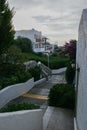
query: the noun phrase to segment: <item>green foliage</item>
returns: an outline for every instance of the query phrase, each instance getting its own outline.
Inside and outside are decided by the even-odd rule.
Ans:
[[[14,44],[10,46],[7,51],[5,55],[2,55],[2,62],[3,60],[2,64],[3,62],[6,63],[19,64],[23,64],[25,62],[26,56],[24,55],[23,54],[19,48],[15,45]]]
[[[63,47],[59,47],[58,50],[58,55],[62,57],[66,56],[67,54],[64,47],[62,46]]]
[[[22,83],[27,81],[28,80],[32,77],[30,73],[28,72],[22,72],[24,73],[19,72],[21,73],[16,73],[15,76],[17,76],[18,80],[18,83]]]
[[[61,60],[63,59],[60,60],[56,61],[58,60],[52,61],[50,61],[50,68],[53,69],[58,69],[64,67],[66,67],[66,65],[68,61],[69,60]]]
[[[14,43],[17,47],[21,49],[22,53],[23,52],[29,53],[32,52],[32,44],[30,39],[22,37],[17,37],[19,38],[15,39]]]
[[[0,64],[0,87],[1,85],[0,89],[1,89],[10,85],[16,84],[19,83],[24,82],[31,78],[32,77],[30,73],[29,72],[25,72],[24,67],[23,65],[19,64]]]
[[[51,56],[55,57],[58,56],[58,55],[55,51]]]
[[[3,77],[0,82],[0,89],[4,89],[3,88],[8,86],[11,85],[16,84],[18,79],[17,78],[16,76],[13,76],[9,78],[5,77]]]
[[[49,95],[49,105],[53,106],[66,108],[73,109],[74,109],[75,105],[75,92],[74,87],[71,86],[73,85],[65,84],[57,84],[52,87],[54,88],[51,88]]]
[[[67,83],[72,84],[73,84],[73,83],[75,76],[75,67],[72,67],[71,63],[68,63],[66,71],[65,76]]]
[[[65,50],[69,57],[71,61],[75,63],[76,57],[76,47],[77,41],[75,40],[70,40],[68,44],[67,42],[64,46],[65,46]]]
[[[58,51],[58,45],[56,45],[58,44],[54,45],[54,53],[57,53]]]
[[[41,52],[39,52],[37,53],[34,54],[40,57],[43,57],[43,53]]]
[[[61,68],[66,66],[69,60],[67,57],[63,56],[64,57],[56,56],[49,56],[49,67],[52,69],[56,69]],[[27,58],[26,57],[27,62],[29,60],[34,60],[38,62],[39,61],[46,65],[47,67],[48,65],[48,57],[43,55],[39,56],[39,55],[34,53],[30,53],[28,54],[24,54]]]
[[[0,111],[1,113],[6,112],[11,112],[23,110],[30,110],[35,109],[39,109],[39,106],[32,104],[25,103],[21,103],[19,104],[10,104],[6,107],[2,108]]]
[[[11,11],[7,2],[7,0],[0,0],[0,55],[4,53],[5,53],[5,51],[9,48],[10,44],[11,46],[14,40],[14,32],[15,34],[14,29],[12,23],[13,12],[13,8]]]
[[[17,83],[21,83],[25,82],[31,78],[31,74],[28,72],[23,72],[21,73],[15,73],[17,74],[10,76],[12,77],[4,77],[0,79],[0,89],[2,89],[10,85],[17,84]]]
[[[23,73],[21,72],[24,72],[24,66],[21,64],[14,64],[6,63],[2,63],[4,64],[0,64],[0,78],[3,77],[12,77],[10,76],[15,75],[15,73],[19,72]]]
[[[21,51],[18,47],[17,49],[17,46],[13,45],[12,46],[11,45],[7,51],[6,56],[7,57],[3,58],[4,62],[9,63],[15,64],[19,63],[23,63],[23,59]]]
[[[40,79],[41,70],[42,69],[38,66],[35,67],[30,69],[29,72],[32,76],[33,78],[34,76],[34,81],[36,81]]]

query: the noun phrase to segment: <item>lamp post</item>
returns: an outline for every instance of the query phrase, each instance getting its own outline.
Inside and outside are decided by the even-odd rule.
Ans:
[[[47,53],[48,59],[48,69],[49,67],[49,53]]]
[[[40,68],[41,63],[39,60],[38,65]]]

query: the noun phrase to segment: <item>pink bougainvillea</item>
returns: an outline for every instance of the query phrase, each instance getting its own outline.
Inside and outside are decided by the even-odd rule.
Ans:
[[[75,40],[70,40],[69,42],[65,43],[64,48],[65,46],[65,50],[68,55],[70,59],[70,60],[74,60],[75,62],[76,56],[76,45],[77,41]]]

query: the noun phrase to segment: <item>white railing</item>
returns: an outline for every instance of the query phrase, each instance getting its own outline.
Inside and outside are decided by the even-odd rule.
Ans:
[[[51,75],[52,72],[51,69],[46,66],[42,63],[41,62],[40,66],[44,72],[48,74],[49,75]]]

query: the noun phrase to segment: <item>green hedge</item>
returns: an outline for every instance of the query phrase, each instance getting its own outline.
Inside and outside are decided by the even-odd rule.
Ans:
[[[28,71],[32,76],[33,78],[34,76],[34,81],[36,81],[40,79],[41,69],[39,66],[35,66],[37,67],[32,68]]]
[[[14,64],[6,63],[2,63],[4,64],[0,64],[0,78],[3,77],[10,77],[16,73],[21,72],[21,73],[24,72],[24,65],[20,64]]]
[[[12,77],[4,77],[0,79],[0,89],[2,89],[10,85],[13,85],[14,84],[26,82],[28,80],[32,77],[30,73],[28,72],[23,72],[21,73],[15,73],[17,74],[10,76]]]
[[[50,54],[49,59],[49,67],[52,69],[56,69],[61,68],[67,66],[67,64],[69,60],[66,56],[51,56]],[[38,62],[39,61],[46,65],[47,67],[48,65],[48,56],[43,55],[41,54],[30,53],[28,54],[23,54],[27,56],[27,60],[29,61],[30,60],[34,60]]]
[[[25,103],[21,103],[19,104],[10,104],[0,110],[1,113],[6,112],[11,112],[15,111],[26,110],[39,109],[40,107],[36,105],[32,104]]]
[[[72,67],[71,63],[68,63],[65,75],[66,80],[68,84],[73,84],[73,83],[75,76],[75,67]]]
[[[52,62],[51,60],[50,64],[50,68],[53,69],[57,69],[61,68],[66,67],[67,61],[66,60],[63,60],[59,61],[54,61]]]
[[[25,82],[31,78],[32,78],[32,75],[28,72],[25,72],[21,73],[16,73],[15,76],[17,76],[19,84],[20,83],[21,83]]]
[[[74,109],[75,105],[75,92],[74,87],[70,86],[72,85],[66,84],[56,84],[58,85],[54,85],[53,88],[51,88],[49,95],[49,105],[53,106],[66,108],[73,109]]]
[[[28,80],[32,77],[34,77],[34,79],[35,81],[40,79],[41,70],[40,67],[36,66],[37,67],[32,68],[27,72],[26,73],[23,67],[22,69],[22,66],[11,64],[4,64],[4,67],[1,67],[0,69],[0,73],[1,71],[2,75],[0,75],[0,89],[2,89],[10,85],[13,85],[14,84],[26,82]],[[5,70],[4,69],[5,66]]]

